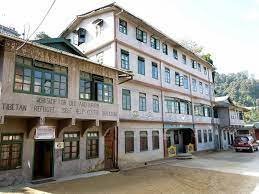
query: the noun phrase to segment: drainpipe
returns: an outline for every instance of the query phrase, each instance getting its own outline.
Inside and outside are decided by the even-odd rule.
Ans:
[[[190,74],[188,77],[189,79],[190,87],[189,92],[190,90],[191,100],[191,107],[192,121],[194,135],[195,141],[195,147],[197,151],[197,144],[198,146],[195,134],[195,128],[194,113],[193,99],[192,88],[192,82]]]
[[[162,90],[163,86],[162,81],[163,83],[162,74],[162,64],[160,60],[159,64],[160,64],[159,70],[160,68],[160,88],[161,86],[160,91],[161,99],[161,103],[162,123],[163,127],[162,125],[163,137],[163,141],[164,153],[164,157],[166,157],[166,149],[165,140],[166,142],[165,135],[165,131],[164,116],[164,105],[163,92]]]

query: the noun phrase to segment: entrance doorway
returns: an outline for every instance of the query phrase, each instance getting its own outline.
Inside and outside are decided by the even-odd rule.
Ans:
[[[192,129],[170,129],[167,131],[166,138],[166,145],[167,149],[171,146],[175,146],[176,148],[176,153],[185,153],[189,151],[185,147],[191,143],[191,144],[195,144],[195,140],[194,133]],[[166,155],[167,157],[167,154]]]
[[[104,139],[105,137],[105,163],[104,161],[105,169],[108,170],[113,169],[115,166],[115,129],[114,127],[109,129],[108,128],[107,134],[106,132]]]
[[[53,177],[53,146],[54,142],[52,141],[35,141],[34,158],[34,159],[33,180],[48,178]]]

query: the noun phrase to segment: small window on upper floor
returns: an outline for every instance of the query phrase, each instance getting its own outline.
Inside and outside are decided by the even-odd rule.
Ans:
[[[196,63],[199,65],[197,65],[198,67],[198,71],[202,72],[201,71],[201,64],[200,63]]]
[[[128,70],[130,69],[129,62],[129,52],[124,50],[121,50],[121,68]]]
[[[121,19],[119,19],[119,31],[122,33],[127,35],[127,22]]]
[[[147,41],[147,33],[144,31],[138,28],[136,28],[136,39],[144,43],[148,42]]]
[[[100,36],[102,34],[103,28],[103,22],[104,24],[103,19],[98,19],[94,21],[93,24],[95,24],[96,30],[96,37]]]
[[[166,83],[170,83],[171,79],[170,70],[169,68],[165,68],[165,81]]]
[[[176,49],[173,49],[173,55],[174,59],[178,60],[178,53]]]
[[[186,55],[182,54],[182,62],[183,64],[187,64],[187,62]]]
[[[83,28],[79,28],[77,32],[78,34],[78,45],[83,44],[81,43],[85,43],[86,39],[86,30]]]
[[[197,69],[197,62],[195,60],[191,59],[192,68]]]
[[[209,88],[208,84],[205,84],[205,94],[208,95],[209,95]]]
[[[207,75],[208,74],[207,67],[204,66],[204,74]]]
[[[145,75],[145,59],[141,57],[138,57],[138,74]]]
[[[175,85],[180,86],[180,74],[177,72],[175,72]]]
[[[197,90],[197,83],[196,79],[192,79],[192,89],[195,93]]]
[[[203,93],[203,83],[201,82],[199,82],[199,90],[202,95]]]
[[[189,86],[188,76],[184,75],[183,78],[183,85],[186,90],[187,88],[188,90]]]
[[[157,50],[160,50],[160,40],[156,38],[153,36],[151,36],[150,39],[151,47]]]
[[[168,55],[168,47],[166,43],[163,43],[162,45],[162,49],[164,54]]]

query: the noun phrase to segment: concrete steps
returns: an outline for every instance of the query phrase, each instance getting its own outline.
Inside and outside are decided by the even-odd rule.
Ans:
[[[179,153],[181,154],[177,154],[174,158],[180,160],[182,160],[193,159],[193,155],[189,153]]]

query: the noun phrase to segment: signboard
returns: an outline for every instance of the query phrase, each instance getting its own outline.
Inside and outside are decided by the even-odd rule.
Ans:
[[[176,146],[170,146],[168,149],[168,157],[172,157],[176,156]]]
[[[55,142],[55,149],[63,149],[64,147],[64,142]]]
[[[193,153],[194,151],[194,144],[191,144],[191,143],[185,147],[187,147],[187,152],[189,153]]]
[[[36,128],[35,139],[55,139],[55,127],[49,126],[38,126],[40,127]]]

